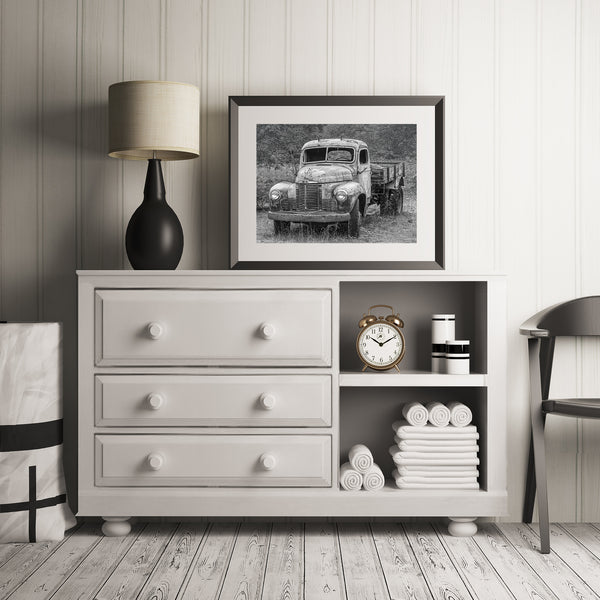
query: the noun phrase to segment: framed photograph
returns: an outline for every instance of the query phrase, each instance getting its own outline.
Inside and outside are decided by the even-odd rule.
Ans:
[[[444,269],[444,98],[440,96],[234,96],[229,98],[231,222],[230,264],[231,268],[284,269]]]

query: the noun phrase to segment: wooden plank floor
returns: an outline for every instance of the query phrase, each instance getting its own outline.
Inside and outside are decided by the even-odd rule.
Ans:
[[[58,543],[0,545],[0,600],[9,600],[213,600],[319,600],[402,600],[406,599],[483,600],[572,600],[600,599],[600,526],[591,524],[557,524],[551,526],[551,555],[539,555],[537,529],[523,524],[483,524],[474,538],[452,538],[441,524],[351,523],[220,523],[207,524],[171,523],[136,524],[128,536],[121,538],[104,538],[95,524],[85,523]]]

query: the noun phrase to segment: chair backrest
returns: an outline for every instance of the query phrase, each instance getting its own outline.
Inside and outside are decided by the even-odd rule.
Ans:
[[[525,322],[520,328],[521,334],[539,337],[570,336],[600,336],[600,296],[587,296],[560,303],[540,311]]]

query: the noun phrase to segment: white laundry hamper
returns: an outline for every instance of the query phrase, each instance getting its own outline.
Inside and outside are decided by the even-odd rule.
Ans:
[[[65,531],[75,525],[75,519],[67,504],[62,458],[63,441],[61,324],[57,323],[1,323],[0,328],[0,543],[50,541],[63,539]]]

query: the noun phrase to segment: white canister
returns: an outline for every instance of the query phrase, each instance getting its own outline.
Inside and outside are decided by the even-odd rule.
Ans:
[[[455,314],[432,314],[432,326],[431,330],[432,338],[431,370],[436,373],[446,373],[446,362],[445,358],[446,348],[446,340],[453,339],[455,335]]]
[[[470,340],[446,340],[446,372],[449,374],[469,374],[470,370]]]
[[[431,371],[434,373],[446,373],[446,343],[442,344],[432,344],[431,361]]]
[[[455,314],[432,314],[432,344],[445,344],[447,340],[453,340],[455,336]]]

